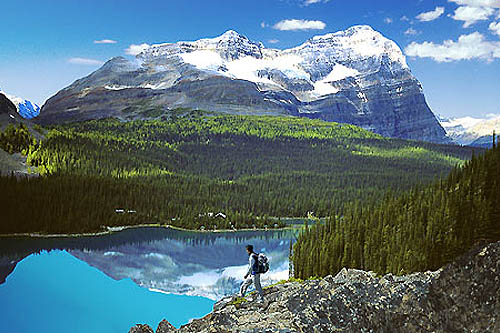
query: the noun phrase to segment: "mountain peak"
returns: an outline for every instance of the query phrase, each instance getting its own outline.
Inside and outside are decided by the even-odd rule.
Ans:
[[[26,119],[31,119],[37,116],[40,112],[40,107],[36,104],[28,100],[14,96],[8,94],[0,89],[0,93],[2,94],[12,102],[16,107],[17,111],[19,115]]]
[[[358,25],[348,28],[348,29],[322,35],[315,36],[308,40],[304,44],[294,49],[312,53],[321,52],[334,55],[337,60],[351,63],[357,61],[362,61],[368,59],[380,59],[387,57],[395,68],[408,68],[404,54],[395,42],[385,37],[379,32],[367,25]]]
[[[248,38],[244,36],[233,30],[227,30],[226,32],[222,34],[219,38],[230,39],[239,38],[244,37],[242,38],[248,39]]]

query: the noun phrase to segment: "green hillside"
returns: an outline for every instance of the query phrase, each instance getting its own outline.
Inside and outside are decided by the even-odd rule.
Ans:
[[[343,216],[334,218],[323,224],[317,224],[302,233],[294,247],[293,259],[296,277],[323,276],[336,273],[343,267],[359,268],[374,271],[381,274],[388,272],[399,274],[417,271],[436,270],[468,250],[477,242],[500,240],[500,148],[497,147],[488,151],[483,155],[474,157],[462,167],[455,168],[449,176],[430,185],[417,187],[401,195],[387,194],[382,202],[369,205],[357,202],[344,209]]]
[[[5,217],[0,224],[0,233],[40,231],[45,232],[74,232],[102,230],[102,226],[123,225],[150,222],[166,223],[188,228],[245,228],[275,224],[265,216],[304,216],[312,210],[317,217],[341,213],[345,204],[354,200],[377,200],[389,187],[396,191],[406,190],[417,184],[430,182],[438,176],[447,174],[454,166],[471,157],[473,149],[384,138],[354,126],[300,118],[282,117],[228,116],[206,117],[193,112],[167,121],[140,121],[122,122],[113,119],[70,124],[50,128],[44,140],[30,145],[27,162],[42,175],[37,178],[4,177],[0,179],[2,198],[0,206]],[[229,218],[216,220],[203,215],[209,212],[225,212]],[[132,210],[136,213],[115,213],[116,209]]]

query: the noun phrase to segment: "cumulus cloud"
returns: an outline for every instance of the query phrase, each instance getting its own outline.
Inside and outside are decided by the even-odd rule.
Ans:
[[[489,61],[493,60],[495,58],[500,58],[500,42],[487,41],[481,33],[477,32],[466,35],[461,35],[458,39],[458,41],[447,40],[440,44],[436,44],[432,42],[427,42],[419,43],[413,42],[406,47],[405,50],[406,55],[411,56],[425,58],[431,58],[438,62],[448,62],[462,60],[481,59]]]
[[[493,32],[493,33],[498,35],[499,37],[500,35],[500,22],[491,22],[489,26],[489,30]]]
[[[279,40],[275,39],[271,39],[267,41],[269,42],[267,43],[274,44],[279,43]]]
[[[411,27],[407,29],[404,33],[406,35],[417,35],[421,33],[415,29]]]
[[[117,42],[117,41],[109,39],[105,39],[101,40],[94,40],[94,43],[97,44],[116,44]]]
[[[389,24],[393,22],[393,19],[388,17],[387,16],[384,20],[384,23]]]
[[[99,60],[87,58],[76,57],[68,59],[68,62],[72,64],[83,65],[90,65],[94,66],[97,65],[101,65],[105,62]]]
[[[449,0],[449,2],[453,2],[459,5],[464,6],[479,7],[500,8],[500,0]]]
[[[401,17],[400,20],[403,21],[410,21],[408,17],[405,15]]]
[[[286,19],[288,20],[283,20],[275,24],[273,28],[277,30],[288,31],[311,30],[322,30],[327,26],[324,22],[317,20],[290,19]]]
[[[261,28],[265,28],[269,25],[267,23],[263,21],[263,22],[260,23]]]
[[[438,18],[443,14],[445,10],[444,7],[439,7],[438,5],[433,11],[425,12],[422,13],[415,17],[419,20],[423,22],[432,21]]]
[[[461,6],[456,9],[453,15],[449,15],[455,20],[464,21],[463,27],[466,28],[481,20],[487,20],[496,10],[491,7],[479,7],[465,6]]]
[[[131,44],[125,51],[126,54],[135,56],[137,55],[146,49],[150,47],[150,45],[146,43],[142,43],[144,44]]]

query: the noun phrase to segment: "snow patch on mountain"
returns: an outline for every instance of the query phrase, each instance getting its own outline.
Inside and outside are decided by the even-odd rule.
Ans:
[[[304,70],[300,68],[299,64],[303,60],[301,57],[292,55],[286,55],[273,58],[263,59],[257,59],[249,56],[225,64],[229,74],[234,75],[235,78],[256,82],[272,83],[273,82],[258,75],[259,70],[273,70],[271,69],[279,70],[289,78],[294,79],[302,79],[309,80],[310,76]]]
[[[0,93],[4,94],[16,107],[19,114],[21,116],[26,119],[31,119],[39,115],[40,111],[40,107],[36,104],[28,100],[11,95],[7,94],[6,92],[1,89],[0,88]]]
[[[179,55],[185,63],[188,63],[193,65],[199,69],[205,70],[218,71],[220,67],[224,64],[224,60],[222,58],[217,52],[210,50],[198,50],[192,52],[179,54]]]
[[[332,82],[335,81],[341,80],[347,77],[353,77],[360,74],[358,70],[344,66],[340,64],[338,64],[334,66],[332,70],[323,80]]]
[[[133,86],[119,85],[107,85],[103,87],[108,90],[120,90],[134,88]]]
[[[282,55],[274,57],[258,58],[251,56],[246,56],[233,60],[231,59],[227,60],[220,56],[217,52],[208,50],[199,50],[191,52],[178,54],[184,62],[192,65],[201,70],[209,71],[213,71],[231,78],[245,80],[258,83],[278,84],[263,75],[259,75],[260,71],[280,70],[287,78],[294,79],[299,79],[310,80],[310,75],[301,68],[300,64],[303,60],[300,56],[294,55]]]
[[[284,50],[268,49],[261,43],[254,42],[232,30],[228,31],[221,36],[189,42],[155,44],[145,50],[136,57],[143,63],[153,63],[157,67],[178,59],[201,70],[252,82],[278,85],[287,90],[283,80],[301,81],[310,85],[310,97],[317,97],[340,91],[330,83],[343,79],[371,73],[380,69],[383,63],[392,70],[408,69],[405,57],[396,43],[386,38],[370,27],[362,25],[352,27],[346,30],[314,37],[298,47]],[[275,75],[266,75],[262,72],[273,73]],[[283,74],[276,75],[277,70]]]
[[[440,122],[449,137],[450,137],[458,143],[464,145],[468,145],[480,138],[486,136],[491,136],[494,130],[498,133],[500,133],[500,115],[491,115],[490,117],[486,118],[463,117],[450,119],[439,117]]]
[[[340,64],[336,64],[328,75],[322,79],[317,81],[313,85],[315,90],[311,93],[316,96],[321,96],[338,93],[339,89],[333,86],[332,83],[333,82],[342,80],[348,77],[355,77],[361,73],[355,69],[350,68]]]

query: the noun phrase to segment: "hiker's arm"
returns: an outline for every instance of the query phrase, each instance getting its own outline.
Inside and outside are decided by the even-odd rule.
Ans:
[[[254,264],[254,260],[256,260],[252,257],[254,256],[250,256],[249,261],[248,268],[247,272],[244,277],[245,277],[245,280],[250,274],[251,276],[252,270],[252,268]]]

